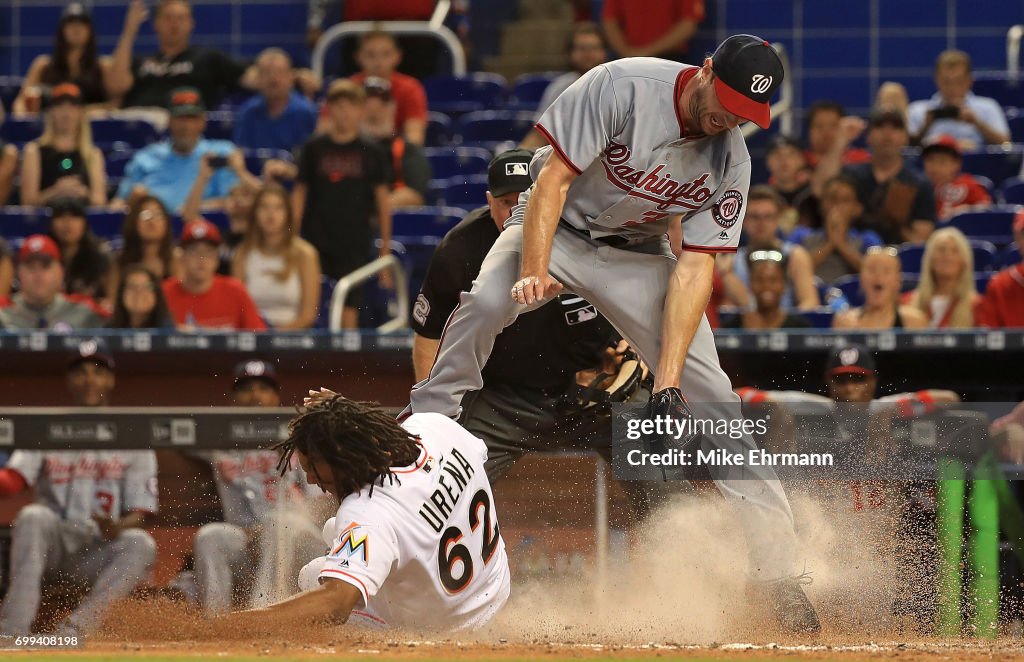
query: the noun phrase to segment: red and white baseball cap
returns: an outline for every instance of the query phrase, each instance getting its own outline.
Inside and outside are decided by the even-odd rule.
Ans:
[[[714,87],[719,100],[725,109],[743,119],[752,121],[764,130],[770,127],[770,99],[781,84],[785,73],[781,60],[773,47],[764,39],[751,35],[741,34],[731,36],[721,43],[712,56],[712,68],[715,75]]]
[[[221,235],[217,226],[205,219],[200,218],[187,222],[183,230],[180,239],[180,243],[183,247],[191,243],[202,241],[219,246],[222,241]]]
[[[24,262],[31,259],[42,259],[48,261],[60,261],[61,257],[59,248],[54,240],[46,235],[36,234],[30,236],[25,239],[19,252],[19,262]]]

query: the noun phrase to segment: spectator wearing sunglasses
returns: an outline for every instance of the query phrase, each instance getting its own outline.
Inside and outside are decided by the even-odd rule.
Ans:
[[[747,270],[749,274],[750,290],[754,303],[754,308],[726,319],[722,323],[722,328],[753,330],[792,328],[807,328],[811,326],[806,318],[786,310],[781,306],[786,287],[786,259],[780,250],[758,250],[749,253],[747,260]]]

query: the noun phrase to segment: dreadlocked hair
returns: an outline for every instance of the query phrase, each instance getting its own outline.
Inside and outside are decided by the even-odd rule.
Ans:
[[[321,458],[331,466],[339,498],[357,492],[369,483],[371,497],[374,484],[397,479],[390,468],[405,466],[415,462],[420,452],[419,439],[400,426],[396,420],[381,409],[378,403],[353,401],[340,395],[335,395],[299,409],[299,414],[289,423],[289,437],[274,446],[281,454],[277,468],[283,475],[291,465],[292,458],[296,450],[311,458]]]

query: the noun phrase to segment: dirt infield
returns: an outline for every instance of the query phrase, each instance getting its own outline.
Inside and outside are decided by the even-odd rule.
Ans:
[[[283,625],[257,632],[224,621],[208,620],[184,604],[157,599],[124,602],[110,613],[103,631],[90,639],[83,651],[31,653],[33,658],[96,661],[138,654],[155,661],[218,657],[231,662],[258,658],[354,660],[379,659],[436,660],[513,660],[556,659],[609,660],[652,659],[725,660],[749,659],[852,660],[898,659],[912,662],[918,660],[1024,659],[1024,640],[1007,634],[992,642],[965,639],[941,640],[913,634],[892,616],[893,598],[909,585],[926,582],[927,577],[896,576],[890,551],[891,523],[883,512],[851,512],[847,506],[796,497],[794,502],[802,545],[799,557],[815,581],[806,588],[822,619],[823,631],[819,636],[797,637],[780,633],[769,609],[759,602],[748,581],[743,537],[734,534],[731,512],[722,502],[686,502],[656,515],[654,525],[633,533],[622,553],[613,556],[603,578],[588,564],[513,579],[513,597],[492,624],[482,631],[459,635],[360,630],[349,626],[289,627]]]

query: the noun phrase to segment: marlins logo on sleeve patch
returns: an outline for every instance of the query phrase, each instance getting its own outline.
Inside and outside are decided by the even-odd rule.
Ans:
[[[339,541],[331,550],[331,556],[340,556],[347,560],[353,560],[361,557],[364,564],[368,564],[369,549],[368,540],[368,534],[357,524],[352,524],[350,528],[343,532]]]
[[[715,221],[721,226],[727,229],[731,228],[739,218],[743,203],[743,195],[739,190],[731,189],[724,193],[720,199],[712,206],[712,215]]]

